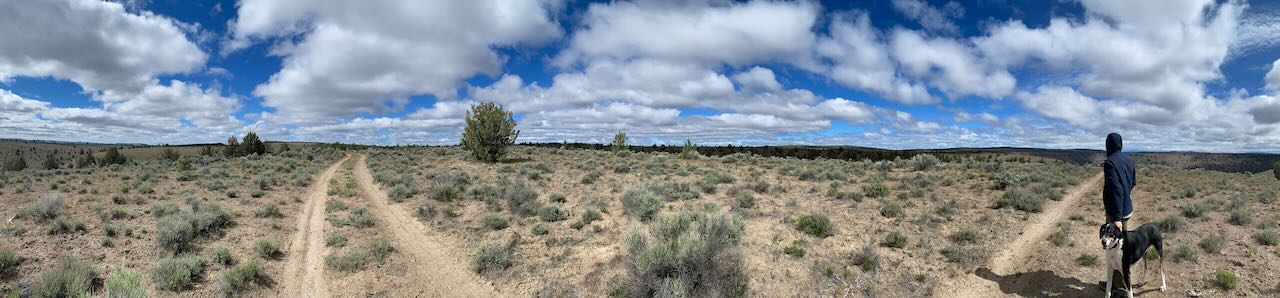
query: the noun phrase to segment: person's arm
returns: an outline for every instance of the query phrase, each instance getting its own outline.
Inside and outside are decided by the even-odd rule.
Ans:
[[[1117,223],[1116,227],[1120,227],[1119,220],[1123,213],[1119,215],[1122,197],[1121,186],[1119,174],[1113,163],[1108,161],[1103,163],[1104,173],[1103,202],[1106,215],[1108,219]]]

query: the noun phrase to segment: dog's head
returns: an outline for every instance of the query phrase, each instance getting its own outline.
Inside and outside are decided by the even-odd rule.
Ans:
[[[1111,223],[1105,223],[1100,227],[1099,236],[1101,244],[1104,249],[1112,249],[1121,247],[1123,244],[1124,238],[1120,228]]]

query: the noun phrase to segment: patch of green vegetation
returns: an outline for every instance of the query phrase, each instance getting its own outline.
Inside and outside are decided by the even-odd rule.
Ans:
[[[827,216],[820,214],[806,214],[799,217],[795,221],[796,230],[821,238],[825,238],[834,234],[834,228]]]
[[[1218,269],[1215,273],[1215,284],[1219,287],[1225,290],[1229,290],[1234,289],[1236,285],[1238,280],[1235,274],[1229,271],[1222,269]]]
[[[646,189],[632,189],[624,193],[621,199],[624,213],[638,218],[644,221],[648,221],[662,208],[663,204],[659,197],[650,190]]]
[[[1084,253],[1079,256],[1076,260],[1079,265],[1084,266],[1092,266],[1096,264],[1098,260],[1097,256],[1092,254]]]
[[[87,263],[71,258],[63,258],[59,264],[45,271],[41,278],[39,283],[33,292],[38,297],[87,297],[92,295],[93,285],[93,281],[98,278],[98,273]]]
[[[507,219],[497,214],[487,214],[482,220],[482,224],[484,228],[496,231],[506,229],[509,225]]]
[[[735,297],[746,295],[748,281],[742,255],[738,247],[745,226],[740,219],[720,212],[713,207],[700,211],[685,210],[678,213],[661,215],[649,225],[648,233],[638,231],[628,234],[624,240],[627,275],[618,281],[613,291],[624,296],[694,297],[724,296]],[[672,286],[671,281],[681,280],[679,286]],[[685,268],[681,270],[671,270],[671,268]]]
[[[225,272],[219,286],[219,290],[224,296],[231,297],[241,296],[244,292],[261,287],[267,287],[272,286],[273,282],[259,261],[255,260]]]
[[[1221,252],[1224,247],[1225,239],[1224,237],[1218,234],[1212,234],[1202,239],[1199,243],[1199,247],[1205,251],[1211,253],[1217,254]]]
[[[791,244],[790,246],[784,247],[783,252],[788,255],[790,255],[794,257],[801,258],[805,256],[806,252],[803,247],[801,247],[799,242],[797,241]]]
[[[162,260],[152,271],[151,277],[154,284],[160,289],[175,291],[185,290],[191,287],[197,279],[204,271],[204,262],[200,257],[194,256],[187,256],[185,257],[167,258]]]
[[[893,231],[886,235],[886,237],[881,241],[881,245],[886,247],[897,248],[901,249],[906,247],[908,243],[908,238],[897,231]]]
[[[145,297],[146,288],[141,287],[141,274],[124,268],[118,268],[109,274],[104,284],[107,297],[116,298],[140,298]]]

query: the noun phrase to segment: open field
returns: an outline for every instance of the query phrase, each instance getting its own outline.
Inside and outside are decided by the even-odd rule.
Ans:
[[[1096,235],[1101,219],[1099,168],[1050,160],[1030,162],[941,161],[924,155],[893,161],[806,160],[737,154],[715,157],[515,146],[505,162],[491,164],[472,161],[460,148],[380,148],[344,151],[314,147],[269,155],[232,158],[185,156],[177,161],[145,160],[99,168],[2,172],[0,180],[0,276],[0,293],[38,296],[50,289],[81,287],[97,296],[132,288],[152,296],[386,296],[540,297],[647,296],[675,288],[704,296],[881,296],[1102,295],[1096,284],[1103,272]],[[1275,233],[1280,216],[1275,204],[1280,186],[1271,174],[1238,174],[1142,165],[1135,195],[1136,223],[1159,222],[1165,231],[1169,291],[1161,293],[1148,284],[1138,291],[1142,297],[1276,295],[1280,278],[1268,272],[1280,264]],[[1217,280],[1218,269],[1231,272],[1237,280],[1229,286]],[[138,275],[132,282],[119,268]],[[1135,268],[1135,282],[1144,276]]]

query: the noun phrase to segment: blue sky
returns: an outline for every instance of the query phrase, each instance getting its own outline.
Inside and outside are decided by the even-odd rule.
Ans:
[[[1227,152],[1279,152],[1280,127],[1280,3],[1255,1],[961,1],[635,1],[613,2],[551,1],[382,1],[378,2],[261,0],[100,2],[96,0],[0,1],[0,58],[0,137],[94,142],[185,143],[221,142],[228,136],[254,130],[268,140],[393,144],[456,144],[465,109],[474,102],[497,101],[516,113],[523,142],[605,142],[617,131],[627,131],[634,143],[771,144],[855,145],[898,149],[1005,146],[1059,148],[1100,148],[1105,134],[1120,131],[1135,150],[1185,150]]]

